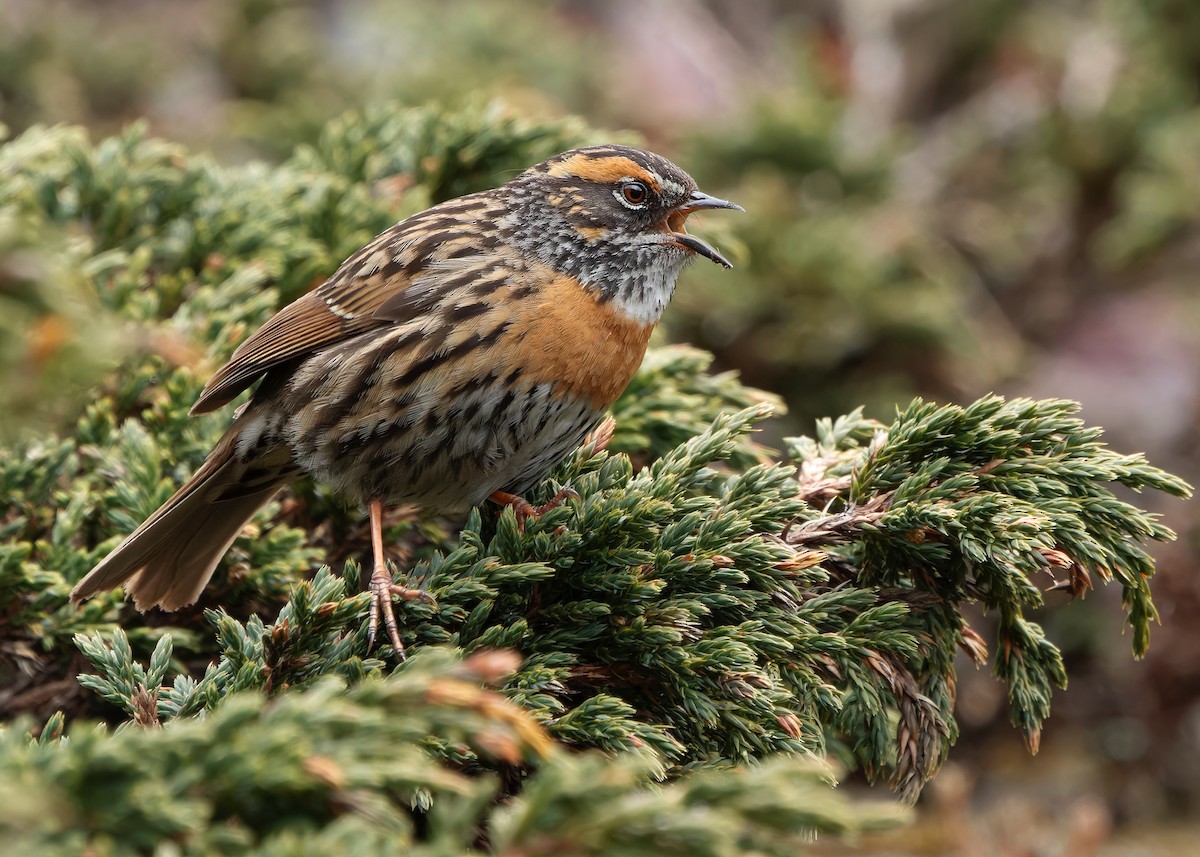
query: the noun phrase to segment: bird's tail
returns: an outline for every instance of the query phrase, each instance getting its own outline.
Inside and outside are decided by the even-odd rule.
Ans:
[[[171,612],[195,602],[210,579],[218,563],[245,524],[274,493],[296,475],[296,469],[282,449],[263,457],[240,462],[234,454],[239,426],[235,423],[211,452],[194,476],[78,583],[70,595],[74,604],[123,584],[140,612],[155,606]]]

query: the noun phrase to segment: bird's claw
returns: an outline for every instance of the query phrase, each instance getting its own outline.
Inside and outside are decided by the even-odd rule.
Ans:
[[[405,587],[395,583],[387,569],[376,565],[373,571],[369,588],[371,595],[368,630],[368,652],[374,647],[381,616],[390,642],[398,660],[403,660],[405,656],[405,649],[399,635],[392,599],[397,596],[409,601],[420,600],[435,607],[437,603],[434,597],[424,590]]]
[[[530,519],[536,520],[546,513],[571,499],[580,500],[580,494],[568,487],[563,487],[547,503],[536,507],[520,496],[501,491],[494,492],[489,499],[503,506],[512,506],[516,519],[518,532],[524,533],[526,521]]]

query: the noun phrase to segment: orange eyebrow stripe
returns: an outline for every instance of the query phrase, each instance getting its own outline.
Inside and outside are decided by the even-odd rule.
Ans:
[[[633,177],[643,181],[656,190],[660,189],[658,181],[643,168],[629,158],[617,156],[595,158],[582,154],[578,154],[561,162],[552,165],[549,169],[549,175],[561,178],[577,177],[581,179],[603,183],[612,183],[627,177]]]

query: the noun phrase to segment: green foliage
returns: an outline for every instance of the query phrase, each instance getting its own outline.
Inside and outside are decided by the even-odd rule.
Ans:
[[[397,176],[420,187],[432,203],[495,186],[530,164],[537,163],[569,147],[603,139],[581,121],[573,118],[533,123],[521,118],[498,101],[448,114],[440,105],[400,110],[395,105],[368,109],[362,115],[351,113],[329,122],[313,144],[300,146],[290,162],[300,171],[333,173],[352,182],[373,186],[381,182],[396,182]],[[628,135],[605,135],[606,141]]]
[[[50,426],[72,414],[77,404],[60,393],[65,386],[80,379],[94,381],[128,348],[120,340],[120,319],[102,308],[96,295],[88,288],[84,271],[66,254],[64,235],[0,205],[0,370],[5,382],[0,388],[0,437],[10,435],[15,414],[27,425]],[[83,331],[89,332],[84,342]]]
[[[757,403],[770,403],[776,415],[784,413],[785,409],[779,397],[740,384],[735,372],[709,374],[712,356],[692,347],[677,345],[653,349],[647,355],[640,370],[613,408],[619,416],[609,449],[635,456],[648,451],[652,458],[658,458],[707,428],[712,416],[723,411],[741,409]],[[769,451],[749,443],[745,449],[735,450],[731,463],[741,467],[764,460]]]
[[[114,735],[93,727],[72,728],[66,738],[29,743],[16,728],[0,734],[0,823],[7,853],[77,854],[83,851],[116,855],[157,853],[168,841],[183,854],[331,854],[360,853],[438,855],[485,853],[478,832],[485,828],[494,852],[532,854],[699,854],[726,857],[747,853],[796,854],[817,831],[843,835],[892,823],[900,816],[894,809],[855,807],[828,787],[829,772],[818,764],[781,761],[760,767],[693,777],[655,789],[646,788],[647,759],[633,756],[572,755],[556,747],[522,710],[480,686],[512,663],[494,654],[458,663],[445,652],[425,651],[386,678],[347,684],[328,678],[270,702],[255,692],[233,695],[206,719],[188,719],[164,728],[120,729]],[[498,776],[471,776],[448,769],[427,751],[431,745],[457,748],[505,766],[537,766],[520,796],[497,808]],[[119,635],[109,652],[93,640],[85,645],[103,664],[130,664]]]
[[[1183,481],[1149,465],[1142,455],[1119,455],[1097,441],[1101,433],[1073,416],[1079,408],[1075,402],[1012,400],[990,395],[965,408],[913,402],[889,428],[855,415],[822,425],[817,439],[790,439],[788,452],[801,464],[801,496],[825,503],[826,516],[805,520],[789,537],[794,544],[826,544],[836,536],[834,555],[858,568],[855,580],[921,604],[918,636],[924,643],[923,662],[914,675],[923,698],[934,701],[953,738],[953,655],[960,645],[979,663],[987,659],[983,641],[969,628],[956,606],[975,601],[998,616],[996,675],[1007,685],[1012,719],[1035,752],[1054,687],[1066,687],[1067,676],[1059,651],[1023,613],[1044,603],[1039,581],[1082,597],[1093,587],[1093,578],[1120,583],[1135,656],[1143,656],[1149,644],[1150,623],[1158,618],[1148,590],[1154,564],[1142,546],[1148,540],[1173,539],[1173,533],[1139,508],[1115,498],[1108,483],[1140,491],[1146,487],[1184,498],[1192,489]]]
[[[734,455],[740,435],[770,411],[764,405],[717,419],[708,429],[635,474],[626,457],[584,447],[538,492],[548,497],[561,482],[573,485],[581,499],[519,529],[510,510],[491,527],[473,512],[454,550],[417,565],[405,579],[437,600],[397,604],[407,649],[447,644],[467,652],[515,648],[525,659],[503,688],[562,742],[619,751],[650,750],[677,771],[749,762],[779,754],[820,755],[831,725],[871,776],[886,776],[910,798],[936,772],[957,735],[953,712],[956,647],[986,661],[986,646],[961,617],[964,605],[977,602],[1001,616],[996,672],[1009,688],[1013,717],[1035,749],[1053,686],[1066,684],[1059,651],[1022,612],[1042,602],[1037,579],[1058,574],[1081,596],[1094,575],[1123,582],[1136,653],[1143,651],[1153,610],[1146,579],[1153,569],[1139,543],[1172,535],[1137,508],[1113,499],[1106,482],[1187,495],[1189,487],[1134,456],[1118,456],[1095,441],[1098,433],[1071,417],[1073,403],[990,399],[966,407],[914,404],[888,428],[853,415],[787,444],[801,467],[761,464],[733,473],[711,466]],[[332,672],[353,680],[383,665],[363,660],[365,596],[348,596],[342,580],[324,572],[299,586],[273,626],[211,613],[223,654],[198,683],[182,676],[166,696],[145,688],[125,646],[88,685],[132,711],[141,693],[151,693],[165,718],[211,709],[233,691],[288,688]],[[85,649],[97,666],[106,666],[92,641]]]

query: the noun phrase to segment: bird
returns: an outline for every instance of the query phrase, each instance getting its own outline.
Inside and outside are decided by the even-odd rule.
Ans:
[[[343,262],[328,279],[269,318],[209,380],[191,409],[192,416],[217,410],[257,383],[197,472],[86,575],[69,595],[74,604],[122,584],[137,609],[177,610],[196,602],[225,553],[255,512],[291,481],[307,473],[367,508],[372,546],[368,649],[373,647],[381,616],[394,652],[404,657],[392,599],[428,596],[395,583],[385,561],[381,520],[386,506],[411,503],[428,512],[456,513],[488,501],[513,506],[521,522],[569,498],[564,491],[536,510],[521,496],[585,441],[632,379],[685,265],[698,255],[728,269],[732,264],[711,245],[686,231],[685,222],[694,211],[743,208],[699,190],[694,179],[665,157],[625,145],[602,145],[571,149],[532,166],[499,187],[442,202],[391,226]]]

